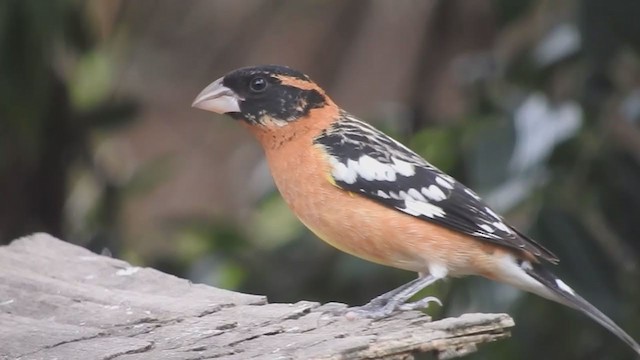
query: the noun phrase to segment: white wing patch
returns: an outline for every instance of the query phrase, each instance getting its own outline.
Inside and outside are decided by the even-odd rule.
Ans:
[[[393,159],[393,163],[383,163],[367,155],[363,155],[357,160],[349,159],[346,164],[341,162],[333,156],[330,160],[332,165],[332,175],[337,180],[352,184],[356,182],[359,177],[367,181],[387,181],[392,182],[397,179],[397,175],[407,176],[413,176],[415,173],[414,165],[402,160]]]
[[[454,189],[454,187],[452,183],[448,181],[445,177],[441,175],[437,175],[435,178],[435,180],[438,184],[439,185],[447,189],[451,189],[450,190]]]
[[[507,233],[507,234],[511,234],[511,230],[501,221],[496,221],[498,222],[493,222],[492,225],[496,228]]]
[[[493,233],[495,230],[494,228],[489,225],[485,224],[478,224],[479,227],[485,231],[489,233]]]
[[[415,175],[415,169],[414,165],[408,162],[394,158],[392,158],[392,162],[394,163],[393,169],[396,171],[401,175],[407,177]]]
[[[417,190],[413,188],[412,188],[407,191],[407,195],[408,195],[412,197],[417,200],[424,201],[422,202],[427,202],[427,199]]]
[[[417,200],[410,197],[405,198],[405,209],[400,208],[398,209],[404,212],[410,214],[414,216],[425,216],[430,218],[439,217],[445,217],[445,212],[441,207],[434,205],[430,203]]]
[[[343,181],[348,184],[354,184],[358,176],[357,172],[350,168],[345,164],[341,162],[337,159],[331,156],[330,162],[332,169],[332,176],[337,180]]]
[[[421,192],[430,199],[434,201],[440,201],[444,200],[448,197],[447,196],[438,186],[434,185],[430,185],[430,186],[421,188]]]
[[[499,221],[502,222],[502,218],[491,209],[489,207],[485,207],[485,211]]]
[[[362,155],[357,160],[349,159],[344,163],[333,157],[329,158],[332,166],[332,176],[338,181],[353,184],[363,180],[368,181],[384,181],[393,182],[397,180],[398,176],[410,177],[415,175],[415,166],[407,161],[391,158],[390,163],[383,163],[367,155]],[[446,199],[447,195],[439,186],[432,184],[419,190],[411,188],[397,192],[391,191],[387,193],[382,190],[377,190],[376,195],[384,199],[402,200],[404,207],[396,206],[399,210],[414,216],[424,216],[430,218],[446,216],[442,207],[434,205],[430,201],[441,201]],[[452,189],[453,185],[444,177],[438,182],[445,188]]]
[[[473,197],[475,199],[479,201],[482,199],[476,194],[476,193],[471,190],[467,188],[464,189],[464,190],[468,195]]]
[[[500,232],[508,234],[513,234],[513,232],[504,222],[500,221],[495,221],[493,222],[476,223],[477,227],[483,231],[481,232],[475,232],[473,235],[482,237],[490,239],[492,238],[497,239],[501,236],[496,232]]]

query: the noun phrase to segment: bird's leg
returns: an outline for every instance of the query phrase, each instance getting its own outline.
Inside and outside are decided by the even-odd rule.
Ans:
[[[347,315],[352,314],[356,316],[371,318],[382,318],[387,316],[397,310],[410,310],[426,308],[430,302],[436,302],[441,305],[441,301],[434,297],[428,297],[412,303],[404,303],[422,289],[439,279],[439,278],[432,275],[425,275],[403,285],[373,299],[368,303],[362,306],[347,309]]]
[[[378,296],[371,300],[366,304],[358,308],[382,306],[386,305],[389,301],[392,298],[406,290],[410,288],[422,279],[419,277],[402,285],[385,293]]]

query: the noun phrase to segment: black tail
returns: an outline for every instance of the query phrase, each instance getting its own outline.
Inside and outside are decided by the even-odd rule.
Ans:
[[[558,298],[551,299],[573,308],[587,315],[626,343],[640,356],[640,345],[629,335],[608,317],[580,296],[560,279],[538,264],[531,264],[530,267],[524,269],[526,273],[541,283]]]

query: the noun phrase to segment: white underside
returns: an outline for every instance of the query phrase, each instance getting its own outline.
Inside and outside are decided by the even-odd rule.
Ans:
[[[500,269],[498,277],[499,275],[501,281],[522,290],[533,293],[556,302],[561,301],[562,300],[545,286],[525,272],[525,270],[518,265],[515,258],[509,254],[505,254],[499,264]]]

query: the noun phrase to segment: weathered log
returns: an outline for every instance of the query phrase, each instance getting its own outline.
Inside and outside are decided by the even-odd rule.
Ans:
[[[16,240],[11,244],[0,248],[0,359],[212,359],[359,359],[364,358],[407,359],[420,352],[435,352],[441,359],[457,357],[475,351],[478,344],[508,337],[507,328],[515,324],[507,314],[471,314],[435,321],[417,311],[400,313],[384,320],[354,319],[332,315],[328,310],[345,304],[325,304],[303,301],[293,304],[268,304],[265,297],[229,291],[191,282],[148,268],[135,267],[123,261],[95,254],[85,249],[56,239],[46,234],[37,234]]]

